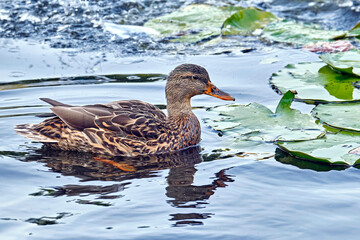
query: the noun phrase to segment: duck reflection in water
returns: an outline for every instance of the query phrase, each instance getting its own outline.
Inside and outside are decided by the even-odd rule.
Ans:
[[[58,172],[66,176],[75,176],[86,182],[94,180],[111,181],[121,181],[135,179],[156,177],[158,171],[164,169],[169,169],[167,180],[166,195],[169,199],[167,201],[170,205],[176,208],[203,208],[206,200],[210,198],[218,187],[227,187],[226,182],[231,182],[234,180],[226,175],[226,169],[219,172],[215,173],[215,178],[209,184],[197,186],[193,185],[196,170],[195,165],[203,161],[200,146],[196,146],[169,154],[145,156],[132,158],[104,157],[97,155],[65,151],[56,151],[45,147],[30,154],[25,157],[17,157],[24,161],[35,161],[42,162],[54,172]],[[125,186],[131,184],[127,181],[121,183],[108,186],[88,185],[67,185],[53,188],[49,191],[43,190],[32,195],[68,196],[99,195],[98,199],[109,199],[121,197],[120,192],[124,190]],[[173,226],[177,226],[187,224],[203,224],[199,219],[204,219],[210,217],[211,213],[206,213],[202,214],[196,213],[177,213],[171,215],[170,221],[176,221]],[[101,201],[94,204],[104,205]],[[77,202],[86,204],[86,201]]]

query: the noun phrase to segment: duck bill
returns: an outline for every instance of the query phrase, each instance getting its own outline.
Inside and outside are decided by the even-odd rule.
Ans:
[[[232,96],[225,92],[219,89],[214,85],[210,82],[209,81],[209,86],[207,90],[203,91],[205,92],[203,93],[211,96],[216,97],[223,100],[229,100],[233,101],[236,99],[232,97]]]

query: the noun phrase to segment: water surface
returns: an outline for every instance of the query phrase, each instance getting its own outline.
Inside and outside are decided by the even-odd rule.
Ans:
[[[316,55],[298,50],[288,50],[274,49],[266,53],[252,53],[236,56],[174,56],[151,58],[116,58],[111,54],[102,55],[107,61],[99,60],[92,73],[76,58],[91,61],[87,53],[77,53],[77,57],[68,59],[70,64],[65,65],[57,56],[66,56],[64,52],[22,42],[14,42],[1,49],[15,63],[29,57],[32,67],[28,68],[22,64],[12,64],[8,69],[2,69],[3,80],[0,106],[1,142],[0,181],[1,209],[0,230],[4,239],[186,239],[192,238],[207,239],[311,239],[315,238],[334,239],[353,239],[357,232],[356,221],[358,217],[356,211],[360,194],[358,169],[351,168],[339,171],[327,166],[298,162],[282,153],[269,143],[242,154],[226,156],[226,152],[219,156],[213,153],[213,149],[224,149],[231,140],[220,136],[202,123],[202,141],[199,148],[177,155],[139,159],[125,159],[121,161],[123,169],[95,160],[92,155],[48,151],[39,144],[17,135],[13,130],[15,124],[42,121],[36,114],[49,112],[48,106],[40,101],[38,97],[48,97],[72,104],[83,104],[112,101],[119,99],[140,99],[161,106],[165,105],[164,89],[165,81],[163,76],[180,63],[189,62],[206,66],[213,82],[236,98],[238,103],[258,102],[274,109],[280,97],[268,85],[268,77],[288,63],[318,59]],[[205,108],[226,103],[209,96],[198,96],[193,99],[194,112],[201,119],[211,116]],[[77,76],[124,74],[120,77],[69,78],[69,68]],[[29,46],[40,49],[34,59],[27,55],[26,50]],[[311,106],[295,102],[296,107],[307,113]],[[275,63],[263,65],[264,59],[279,59]],[[12,76],[13,71],[23,72],[23,76]],[[51,62],[51,70],[44,65],[43,60]],[[138,77],[146,73],[156,74],[145,78]],[[41,74],[53,78],[39,80]],[[20,55],[9,50],[18,47]],[[268,154],[266,158],[262,158],[261,152]],[[93,59],[100,55],[92,52]]]
[[[213,83],[236,98],[236,103],[258,102],[274,110],[280,98],[268,84],[269,77],[287,64],[318,60],[318,55],[287,46],[263,43],[256,38],[239,38],[237,43],[205,50],[201,46],[168,44],[157,42],[147,35],[134,33],[127,37],[106,31],[106,23],[116,24],[120,29],[122,24],[140,26],[147,20],[173,11],[194,1],[101,1],[54,0],[46,1],[15,1],[0,1],[0,204],[0,239],[59,239],[74,240],[90,239],[312,239],[357,239],[358,231],[357,227],[360,191],[358,169],[330,166],[295,159],[270,144],[259,144],[241,149],[227,149],[232,139],[212,130],[203,123],[202,119],[213,117],[207,108],[228,103],[209,96],[196,96],[192,101],[193,110],[202,123],[202,140],[199,146],[175,154],[131,159],[117,159],[118,167],[95,159],[95,155],[53,151],[16,134],[13,129],[16,124],[40,122],[39,114],[49,113],[49,106],[38,98],[47,97],[70,104],[89,104],[131,99],[143,100],[165,109],[166,105],[164,90],[166,74],[179,64],[186,63],[200,64],[208,70]],[[280,1],[238,1],[199,1],[220,6],[255,6],[274,13],[278,16],[345,30],[353,26],[359,20],[359,3],[355,1]],[[295,102],[292,106],[308,114],[313,106]],[[250,51],[242,54],[244,47]]]

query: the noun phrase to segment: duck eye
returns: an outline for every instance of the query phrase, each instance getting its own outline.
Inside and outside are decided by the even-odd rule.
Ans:
[[[196,80],[200,79],[199,78],[199,76],[197,75],[193,75],[193,79]]]

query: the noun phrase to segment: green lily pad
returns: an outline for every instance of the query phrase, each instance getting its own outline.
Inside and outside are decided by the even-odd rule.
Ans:
[[[356,37],[360,36],[360,22],[358,22],[349,32],[347,35],[352,37]]]
[[[360,22],[358,22],[352,29],[347,32],[344,33],[340,35],[334,37],[333,39],[341,39],[346,38],[359,37],[360,35]]]
[[[341,72],[344,72],[349,74],[353,74],[359,77],[360,77],[360,51],[356,50],[352,50],[350,51],[335,53],[331,53],[322,54],[320,57],[322,60],[333,68]]]
[[[213,128],[222,132],[227,135],[233,136],[240,140],[245,140],[269,142],[284,141],[295,141],[313,139],[320,137],[323,133],[323,128],[315,123],[315,120],[309,115],[300,113],[300,111],[289,108],[294,97],[294,92],[288,91],[282,98],[279,103],[275,113],[263,105],[256,103],[252,103],[248,105],[238,105],[240,104],[229,105],[213,108],[210,111],[218,113],[221,117],[217,119],[206,119],[205,122]]]
[[[360,132],[360,103],[349,103],[347,104],[321,104],[314,108],[312,112],[313,116],[319,119],[323,123],[331,127],[351,131],[356,131]]]
[[[314,62],[310,63],[290,64],[277,73],[274,73],[270,80],[270,84],[282,93],[284,93],[289,90],[296,90],[297,92],[296,99],[310,103],[344,102],[359,101],[360,99],[360,90],[354,87],[354,84],[360,79],[351,75],[344,74],[334,71],[323,62]]]
[[[263,37],[269,40],[277,42],[294,44],[295,45],[304,45],[321,41],[328,41],[344,33],[343,31],[327,30],[322,29],[318,25],[298,23],[294,21],[285,20],[279,21],[271,23],[266,26],[263,31]]]
[[[157,30],[161,35],[163,37],[173,37],[173,42],[196,42],[216,36],[221,34],[221,27],[226,19],[238,10],[243,9],[242,7],[231,7],[221,8],[203,4],[192,4],[169,14],[152,19],[145,23],[144,26]]]
[[[293,142],[277,142],[278,146],[283,150],[289,153],[293,156],[298,158],[305,159],[313,161],[317,161],[331,164],[354,165],[360,163],[360,155],[350,153],[360,145],[360,135],[358,134],[342,132],[337,133],[327,133],[324,138],[309,141]]]
[[[305,161],[304,159],[300,159],[293,156],[287,152],[284,151],[278,147],[275,151],[275,160],[280,162],[284,164],[289,164],[297,167],[301,169],[310,169],[319,172],[335,170],[344,170],[348,168],[350,166],[346,165],[336,165],[324,164],[323,162],[315,161]]]
[[[277,17],[271,13],[255,8],[249,8],[243,9],[238,11],[225,20],[224,24],[222,28],[222,35],[242,35],[251,34],[254,30],[259,29],[265,27],[269,23],[277,20]]]

